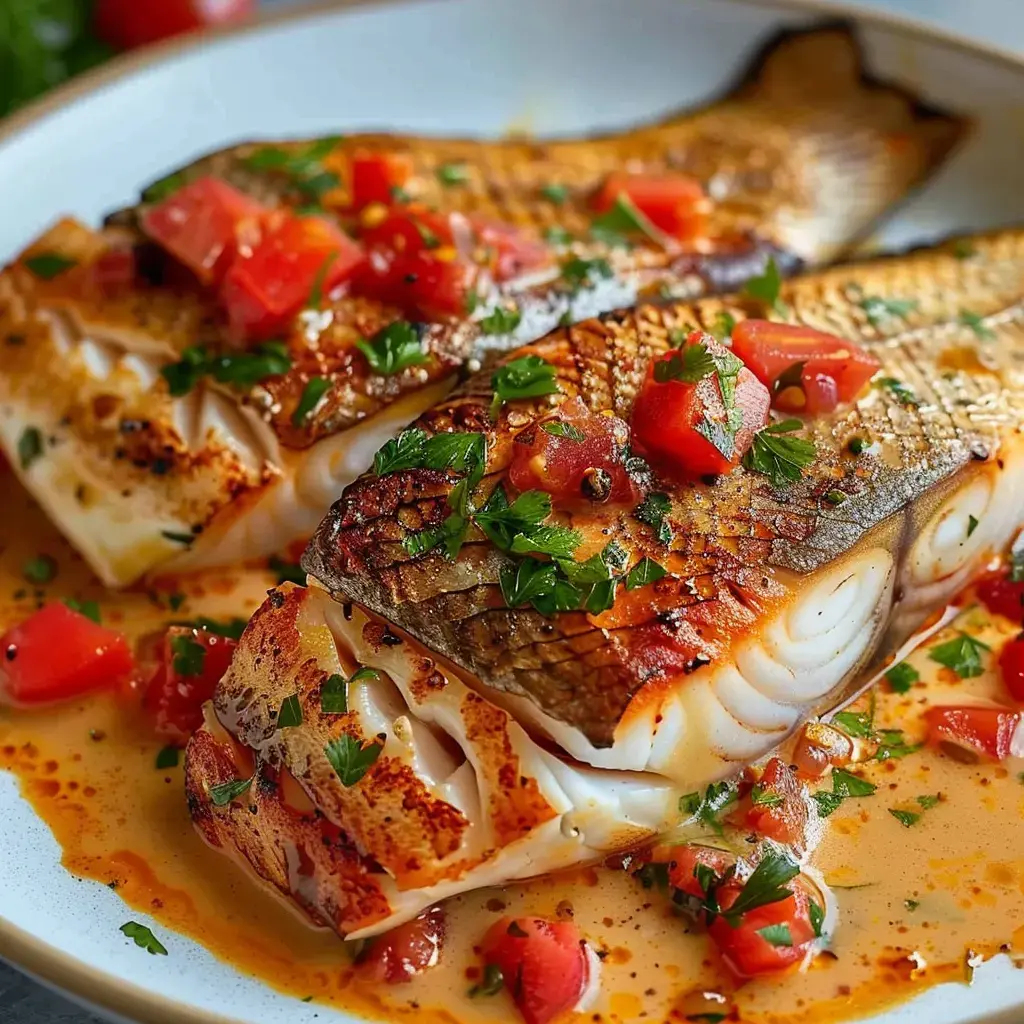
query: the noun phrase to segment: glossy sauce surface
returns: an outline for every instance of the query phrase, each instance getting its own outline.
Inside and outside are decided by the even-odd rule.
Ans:
[[[871,797],[846,800],[829,818],[825,839],[811,861],[836,895],[839,917],[834,943],[806,972],[736,986],[701,930],[674,910],[666,892],[645,889],[624,870],[604,866],[457,898],[448,902],[448,938],[440,966],[407,985],[387,988],[362,982],[349,948],[332,934],[314,930],[281,902],[259,889],[227,858],[206,848],[191,827],[182,790],[182,768],[155,769],[162,743],[153,737],[136,691],[126,690],[39,712],[0,711],[0,766],[16,773],[24,795],[54,832],[69,871],[115,887],[128,906],[151,915],[162,926],[199,938],[213,953],[281,990],[374,1017],[439,1022],[517,1019],[505,995],[471,1000],[464,995],[479,975],[480,961],[472,946],[502,913],[573,917],[602,960],[600,993],[578,1021],[707,1020],[722,1012],[727,1020],[755,1022],[839,1021],[866,1013],[942,980],[965,980],[971,963],[1002,951],[1024,951],[1024,788],[1021,762],[964,764],[927,749],[855,769],[878,788]],[[119,594],[104,593],[7,472],[0,469],[0,630],[30,614],[45,599],[99,600],[104,623],[138,640],[176,620],[247,617],[276,580],[260,567],[189,578]],[[911,746],[924,736],[919,714],[930,703],[965,703],[981,697],[1008,701],[989,654],[984,675],[966,681],[928,659],[928,649],[955,633],[950,626],[911,657],[923,680],[902,696],[877,687],[874,726],[900,729]],[[956,623],[996,651],[1017,630],[1012,623],[969,608]],[[40,553],[51,556],[58,566],[54,581],[40,587],[25,581],[22,567]],[[710,845],[746,842],[740,833],[706,837]],[[909,827],[892,815],[892,809],[920,815]],[[701,992],[719,993],[724,1001],[706,999]]]

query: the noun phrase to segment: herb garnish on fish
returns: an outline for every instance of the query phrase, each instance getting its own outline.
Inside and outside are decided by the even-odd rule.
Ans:
[[[501,407],[504,403],[511,400],[538,397],[558,393],[560,389],[557,382],[555,367],[537,355],[528,355],[513,360],[497,369],[490,380],[495,395],[490,409],[492,419],[496,418]]]
[[[744,466],[767,476],[775,487],[783,487],[800,479],[802,475],[802,469],[813,461],[816,451],[813,441],[803,438],[786,436],[803,427],[802,421],[795,419],[790,419],[766,426],[754,435],[752,447],[744,458]]]
[[[364,354],[371,369],[375,372],[387,376],[396,374],[411,366],[420,365],[428,362],[430,357],[423,350],[419,334],[414,326],[407,321],[401,320],[388,325],[368,340],[360,339],[355,342],[360,351]]]

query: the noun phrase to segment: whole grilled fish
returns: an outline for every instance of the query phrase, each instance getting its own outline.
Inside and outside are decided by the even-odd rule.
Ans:
[[[29,489],[108,585],[124,585],[153,570],[175,571],[269,554],[309,535],[338,491],[356,476],[382,441],[450,388],[460,367],[476,353],[538,338],[564,319],[575,320],[652,295],[688,297],[739,286],[773,254],[783,271],[833,258],[938,166],[964,132],[964,121],[925,109],[898,89],[868,79],[850,32],[831,28],[791,34],[770,45],[735,92],[705,109],[619,134],[586,140],[477,142],[370,135],[297,143],[240,145],[197,162],[148,189],[142,206],[113,216],[102,233],[63,220],[0,275],[0,443]],[[414,327],[427,361],[391,374],[373,371],[355,344],[403,318],[400,308],[337,291],[298,316],[284,338],[287,370],[228,381],[205,374],[184,394],[170,394],[165,373],[199,347],[230,360],[242,355],[213,293],[140,235],[140,215],[158,198],[201,176],[219,176],[264,203],[305,208],[314,197],[326,215],[355,231],[348,177],[353,154],[365,149],[405,154],[413,164],[407,199],[452,217],[473,216],[516,227],[537,243],[558,228],[548,267],[481,290],[474,312]],[[632,248],[592,235],[592,195],[613,171],[643,174],[682,173],[700,180],[707,194],[706,234],[689,246],[643,236]],[[131,282],[111,281],[110,266],[133,245],[137,270]],[[520,323],[512,334],[493,324],[494,310],[516,305]],[[327,388],[310,409],[302,405],[311,382]]]
[[[274,593],[253,620],[214,698],[209,727],[192,739],[187,762],[190,802],[197,825],[213,844],[241,854],[265,878],[344,934],[383,930],[451,892],[533,875],[629,847],[677,823],[680,797],[763,757],[808,717],[835,705],[846,690],[1007,545],[1024,521],[1024,232],[1008,232],[808,276],[785,285],[777,305],[791,321],[858,341],[882,362],[875,385],[852,405],[804,423],[816,455],[786,487],[751,466],[711,480],[682,481],[636,466],[648,492],[640,506],[574,505],[549,521],[577,530],[576,571],[614,547],[608,574],[612,600],[597,611],[543,609],[508,593],[527,559],[479,513],[495,507],[517,441],[579,403],[627,422],[648,363],[672,347],[678,331],[766,314],[760,300],[735,297],[614,312],[559,331],[507,358],[539,357],[553,368],[558,392],[494,405],[490,373],[478,374],[391,443],[334,506],[303,558],[314,584]],[[272,829],[238,806],[215,806],[209,789],[248,772],[254,755],[259,800],[275,801]],[[483,468],[425,466],[415,444],[441,437],[445,452],[483,450]],[[355,898],[361,889],[336,883],[345,862],[377,882],[371,909]],[[624,583],[646,558],[658,562],[666,575],[632,589]],[[445,550],[446,524],[463,511],[458,549]],[[302,724],[278,727],[279,713],[294,695]],[[337,866],[323,859],[341,835]]]

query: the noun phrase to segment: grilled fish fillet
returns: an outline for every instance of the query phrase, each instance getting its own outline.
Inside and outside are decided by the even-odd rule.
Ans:
[[[473,316],[418,326],[429,362],[386,377],[372,372],[354,344],[403,316],[397,308],[335,292],[319,311],[300,314],[286,338],[290,371],[241,389],[205,378],[185,397],[172,398],[159,371],[199,342],[215,353],[234,350],[216,301],[193,279],[139,240],[139,207],[114,215],[101,233],[63,220],[0,275],[0,443],[26,485],[108,586],[125,585],[152,571],[178,571],[265,555],[310,534],[333,498],[366,464],[368,457],[399,425],[434,404],[469,357],[535,339],[566,317],[573,320],[632,303],[644,293],[688,297],[739,286],[773,253],[783,270],[832,258],[941,163],[964,132],[964,121],[926,109],[898,89],[866,77],[855,41],[847,30],[832,28],[787,35],[769,47],[734,93],[705,109],[621,134],[585,140],[480,142],[356,135],[326,145],[321,167],[340,183],[321,197],[326,211],[351,229],[346,176],[352,151],[367,149],[407,152],[415,169],[406,191],[446,213],[487,216],[537,235],[557,225],[577,239],[559,250],[559,259],[607,257],[614,274],[578,288],[554,269],[486,289]],[[627,250],[588,240],[590,196],[612,170],[645,173],[677,170],[701,179],[711,199],[708,237],[689,251],[648,242]],[[171,176],[174,186],[206,173],[219,176],[268,204],[308,203],[287,175],[254,158],[267,147],[248,143],[208,157]],[[98,269],[109,250],[137,242],[143,282],[105,289]],[[478,325],[496,304],[515,301],[523,316],[514,336],[486,336]],[[298,425],[292,419],[307,385],[314,376],[330,380],[330,390]],[[57,255],[75,265],[49,279],[32,272],[33,257]],[[450,163],[460,166],[465,182],[444,188],[436,171]],[[563,204],[544,197],[544,185],[565,185]],[[276,152],[308,153],[310,143],[284,143]],[[26,458],[20,442],[43,454]]]
[[[510,559],[473,527],[454,562],[436,549],[414,557],[401,544],[411,534],[442,522],[457,474],[425,468],[362,476],[337,502],[304,556],[313,585],[274,593],[252,621],[186,759],[193,818],[211,843],[235,854],[341,934],[382,931],[452,892],[533,875],[629,847],[678,823],[678,798],[763,757],[811,715],[835,705],[848,688],[1008,544],[1024,519],[1024,232],[1006,232],[907,256],[845,267],[790,282],[781,295],[795,321],[860,341],[880,358],[882,382],[852,406],[808,423],[819,452],[800,482],[780,491],[764,476],[742,468],[711,483],[654,479],[669,501],[670,542],[625,509],[562,514],[595,549],[614,539],[627,553],[630,567],[649,554],[670,572],[652,585],[618,593],[610,611],[541,614],[528,606],[507,608],[498,579]],[[490,375],[478,375],[416,423],[425,433],[479,431],[487,434],[487,466],[471,504],[478,506],[506,472],[513,436],[562,403],[581,399],[595,412],[612,411],[626,420],[647,363],[669,346],[668,333],[688,324],[714,325],[725,310],[738,320],[763,309],[736,297],[612,313],[557,332],[525,349],[557,367],[560,395],[508,403],[492,423]],[[297,798],[266,785],[287,808],[262,828],[261,814],[212,804],[209,787],[243,774],[255,753],[258,778],[286,779]],[[362,779],[342,778],[326,752],[345,737],[354,750],[381,748]],[[337,882],[353,855],[380,885],[371,911],[354,902],[360,889]],[[377,673],[352,679],[346,714],[323,714],[322,695],[333,674],[350,679],[361,666]],[[302,853],[308,843],[331,847],[316,827],[349,843],[330,869]],[[302,725],[278,729],[278,711],[293,693],[302,707]],[[824,497],[838,488],[848,496],[839,506]],[[848,448],[854,435],[866,448],[856,456]]]

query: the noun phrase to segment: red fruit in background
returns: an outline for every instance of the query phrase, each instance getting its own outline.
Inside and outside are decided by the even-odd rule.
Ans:
[[[148,44],[173,36],[206,27],[220,25],[245,18],[255,10],[257,0],[97,0],[94,16],[95,31],[104,41],[117,48],[128,49]]]

